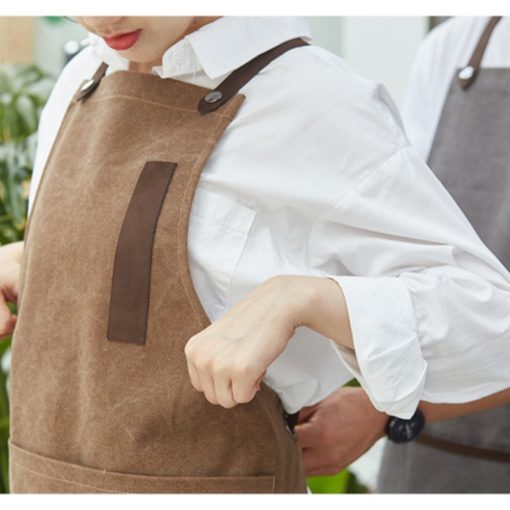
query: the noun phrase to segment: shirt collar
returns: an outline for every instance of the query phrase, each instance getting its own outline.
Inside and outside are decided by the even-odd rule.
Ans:
[[[164,78],[174,78],[212,88],[218,84],[219,80],[258,55],[288,40],[298,37],[310,40],[311,34],[307,19],[300,17],[222,17],[187,35],[166,50],[162,59],[162,65],[153,68],[152,73]],[[89,37],[89,42],[98,57],[110,66],[110,71],[128,69],[128,60],[107,45],[101,37],[91,33]]]

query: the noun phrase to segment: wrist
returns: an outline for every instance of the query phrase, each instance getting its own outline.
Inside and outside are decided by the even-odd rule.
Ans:
[[[361,388],[357,388],[362,395],[362,400],[363,398],[366,419],[373,423],[373,427],[371,427],[373,434],[372,440],[374,442],[382,438],[386,435],[385,429],[389,419],[389,415],[376,409],[370,400],[365,390]]]
[[[302,325],[306,326],[324,336],[331,339],[337,344],[354,350],[354,346],[345,297],[341,288],[337,281],[329,277],[304,277],[308,279],[308,292],[305,293],[306,299],[306,306],[302,313]]]
[[[314,290],[311,284],[311,277],[296,275],[277,275],[268,279],[264,285],[272,286],[275,292],[283,297],[280,301],[280,305],[277,310],[273,310],[278,317],[284,318],[285,322],[290,323],[294,329],[300,326],[306,326],[310,312],[310,307],[314,301]]]

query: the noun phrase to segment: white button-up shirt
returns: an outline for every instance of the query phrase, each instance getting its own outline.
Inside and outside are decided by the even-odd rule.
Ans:
[[[278,394],[289,413],[319,401],[353,376],[357,377],[378,409],[403,418],[411,417],[420,399],[436,402],[459,402],[479,398],[510,386],[510,275],[481,242],[463,214],[410,145],[404,133],[394,104],[383,87],[358,75],[340,57],[314,45],[291,50],[266,67],[239,91],[247,98],[204,166],[190,215],[189,251],[191,276],[207,315],[213,322],[258,284],[276,274],[299,274],[335,278],[345,293],[356,353],[342,347],[306,328],[299,328],[283,354],[269,367],[265,380]],[[225,17],[191,33],[168,49],[154,74],[210,88],[217,86],[230,72],[266,50],[286,40],[310,35],[306,20],[297,18]],[[100,39],[91,35],[91,45],[78,55],[63,71],[43,113],[39,133],[39,145],[30,197],[31,203],[46,160],[68,102],[81,82],[92,75],[102,59],[110,65],[108,72],[127,68],[128,63]]]

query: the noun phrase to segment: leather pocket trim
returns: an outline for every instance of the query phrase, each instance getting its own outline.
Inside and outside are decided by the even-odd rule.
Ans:
[[[143,167],[127,209],[118,240],[114,263],[107,334],[108,340],[141,344],[145,344],[149,304],[152,252],[157,223],[168,188],[174,174],[177,164],[172,162],[148,161]]]
[[[207,493],[211,494],[234,493],[275,493],[275,476],[270,475],[201,477],[160,476],[114,472],[84,466],[50,458],[31,452],[9,442],[11,489],[13,493]]]

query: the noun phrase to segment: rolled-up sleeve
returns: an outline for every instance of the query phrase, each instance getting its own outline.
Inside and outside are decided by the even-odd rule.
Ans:
[[[355,351],[337,346],[338,355],[366,390],[376,408],[391,415],[408,418],[413,414],[420,400],[438,403],[460,403],[477,399],[510,387],[510,274],[484,245],[454,201],[412,147],[408,145],[399,148],[380,167],[376,168],[335,205],[318,217],[311,230],[309,251],[310,263],[317,273],[334,279],[341,287],[346,299]]]

